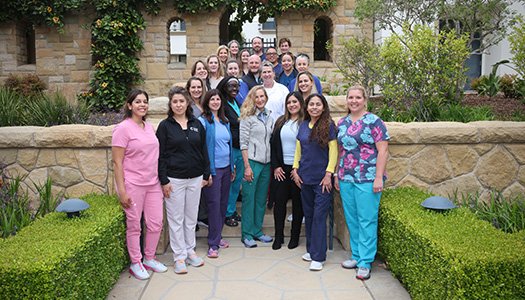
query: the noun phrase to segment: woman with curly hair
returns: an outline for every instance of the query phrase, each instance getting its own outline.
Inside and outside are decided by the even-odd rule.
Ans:
[[[310,271],[317,271],[322,270],[323,264],[326,259],[326,222],[328,213],[332,203],[332,175],[335,169],[337,158],[336,128],[331,118],[326,98],[320,94],[311,94],[305,101],[306,108],[305,119],[299,127],[297,138],[292,174],[294,181],[301,189],[301,198],[305,219],[306,237],[307,243],[306,247],[307,251],[301,258],[306,261],[310,261]]]

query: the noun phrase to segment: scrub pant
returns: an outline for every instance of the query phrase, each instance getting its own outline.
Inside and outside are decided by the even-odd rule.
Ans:
[[[169,198],[165,198],[165,202],[169,227],[170,245],[173,251],[174,260],[185,260],[187,257],[195,254],[194,248],[196,246],[195,231],[203,177],[202,175],[194,178],[182,179],[168,177],[172,186],[172,190]]]
[[[141,261],[142,255],[140,246],[141,224],[141,219],[143,213],[146,227],[146,233],[144,249],[145,259],[150,260],[155,258],[155,253],[162,229],[163,219],[163,205],[162,201],[163,197],[160,184],[145,186],[139,186],[128,183],[125,183],[126,192],[132,201],[132,205],[128,208],[124,209],[126,216],[126,237],[128,252],[130,257],[131,263],[137,263]]]
[[[235,177],[233,182],[231,182],[229,193],[228,204],[226,213],[226,217],[231,217],[236,210],[236,205],[237,199],[239,195],[242,181],[244,174],[244,165],[242,157],[241,150],[233,148],[233,161],[235,168]]]
[[[322,192],[322,186],[318,184],[313,185],[303,184],[301,187],[301,197],[303,210],[305,218],[306,239],[307,243],[306,248],[313,261],[322,262],[326,261],[327,241],[327,218],[332,202],[332,192]]]
[[[377,250],[377,239],[378,215],[381,193],[373,193],[373,183],[356,183],[339,181],[340,187],[340,192],[347,226],[350,233],[350,245],[352,253],[352,258],[358,262],[357,266],[370,269],[375,257]]]
[[[291,235],[292,239],[299,239],[302,223],[303,215],[304,217],[300,194],[300,190],[291,178],[292,165],[284,165],[283,169],[285,173],[286,179],[282,181],[279,181],[273,178],[272,189],[274,189],[274,214],[275,234],[275,238],[283,240],[284,236],[284,226],[287,211],[286,207],[288,199],[292,199],[292,217],[293,215],[291,230]]]
[[[213,181],[212,186],[203,188],[202,192],[208,208],[208,219],[209,223],[208,234],[208,245],[215,250],[219,249],[220,243],[222,236],[222,230],[223,228],[230,187],[231,177],[231,170],[230,166],[223,168],[216,168],[216,174],[212,179]]]
[[[249,159],[249,163],[254,175],[254,179],[250,182],[243,180],[242,185],[242,220],[241,224],[242,234],[242,240],[247,239],[251,240],[259,237],[263,235],[262,229],[265,212],[268,193],[268,189],[270,181],[270,163],[264,164]]]

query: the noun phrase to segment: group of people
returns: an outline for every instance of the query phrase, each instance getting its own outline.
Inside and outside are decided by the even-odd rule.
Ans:
[[[340,191],[351,240],[352,257],[341,264],[345,268],[358,268],[357,279],[368,279],[377,248],[377,219],[380,197],[384,185],[389,136],[384,123],[379,117],[367,111],[367,93],[361,86],[350,87],[347,93],[348,114],[335,125],[318,79],[308,71],[309,57],[303,54],[295,56],[290,52],[291,43],[287,38],[279,41],[280,57],[273,46],[262,52],[262,39],[257,37],[252,40],[252,52],[241,50],[237,40],[219,47],[216,54],[195,63],[192,68],[192,76],[183,87],[174,86],[169,90],[167,118],[160,122],[156,131],[146,120],[149,97],[143,90],[131,90],[124,105],[125,119],[114,128],[112,144],[116,190],[127,217],[127,245],[131,263],[130,272],[139,279],[149,279],[148,269],[158,272],[167,272],[167,267],[155,259],[155,252],[163,222],[163,201],[166,208],[171,248],[174,256],[174,272],[181,275],[188,272],[187,264],[199,268],[205,261],[195,253],[197,219],[206,218],[208,228],[208,258],[218,258],[220,248],[229,248],[229,242],[222,238],[223,225],[236,226],[241,222],[242,242],[247,248],[257,247],[257,242],[272,243],[272,249],[279,250],[283,243],[287,201],[292,199],[292,221],[288,249],[298,248],[303,216],[306,230],[306,252],[301,259],[310,262],[309,270],[320,271],[326,258],[326,220],[332,205],[332,188]],[[275,228],[274,238],[263,232],[263,221],[267,205],[273,208]],[[141,221],[142,215],[146,226],[143,258],[140,248]],[[242,197],[241,215],[235,210],[239,192]]]

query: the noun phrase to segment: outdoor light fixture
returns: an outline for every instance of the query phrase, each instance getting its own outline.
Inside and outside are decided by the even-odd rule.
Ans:
[[[456,205],[448,199],[444,197],[438,196],[433,196],[424,200],[421,204],[422,207],[432,210],[442,212],[450,210],[456,208]]]
[[[78,217],[80,216],[80,212],[89,208],[90,206],[88,203],[80,199],[75,198],[73,199],[68,199],[59,204],[55,211],[59,212],[63,212],[67,213],[67,217],[69,218]]]

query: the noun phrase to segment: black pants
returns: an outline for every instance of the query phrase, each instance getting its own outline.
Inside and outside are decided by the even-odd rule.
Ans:
[[[275,238],[284,238],[284,224],[286,217],[286,207],[288,199],[292,199],[292,212],[293,218],[291,230],[291,237],[298,239],[301,231],[302,220],[304,215],[303,212],[300,194],[300,190],[291,178],[292,165],[285,165],[283,168],[286,179],[283,181],[279,181],[274,178],[272,173],[272,185],[275,189],[274,197],[274,210]]]

